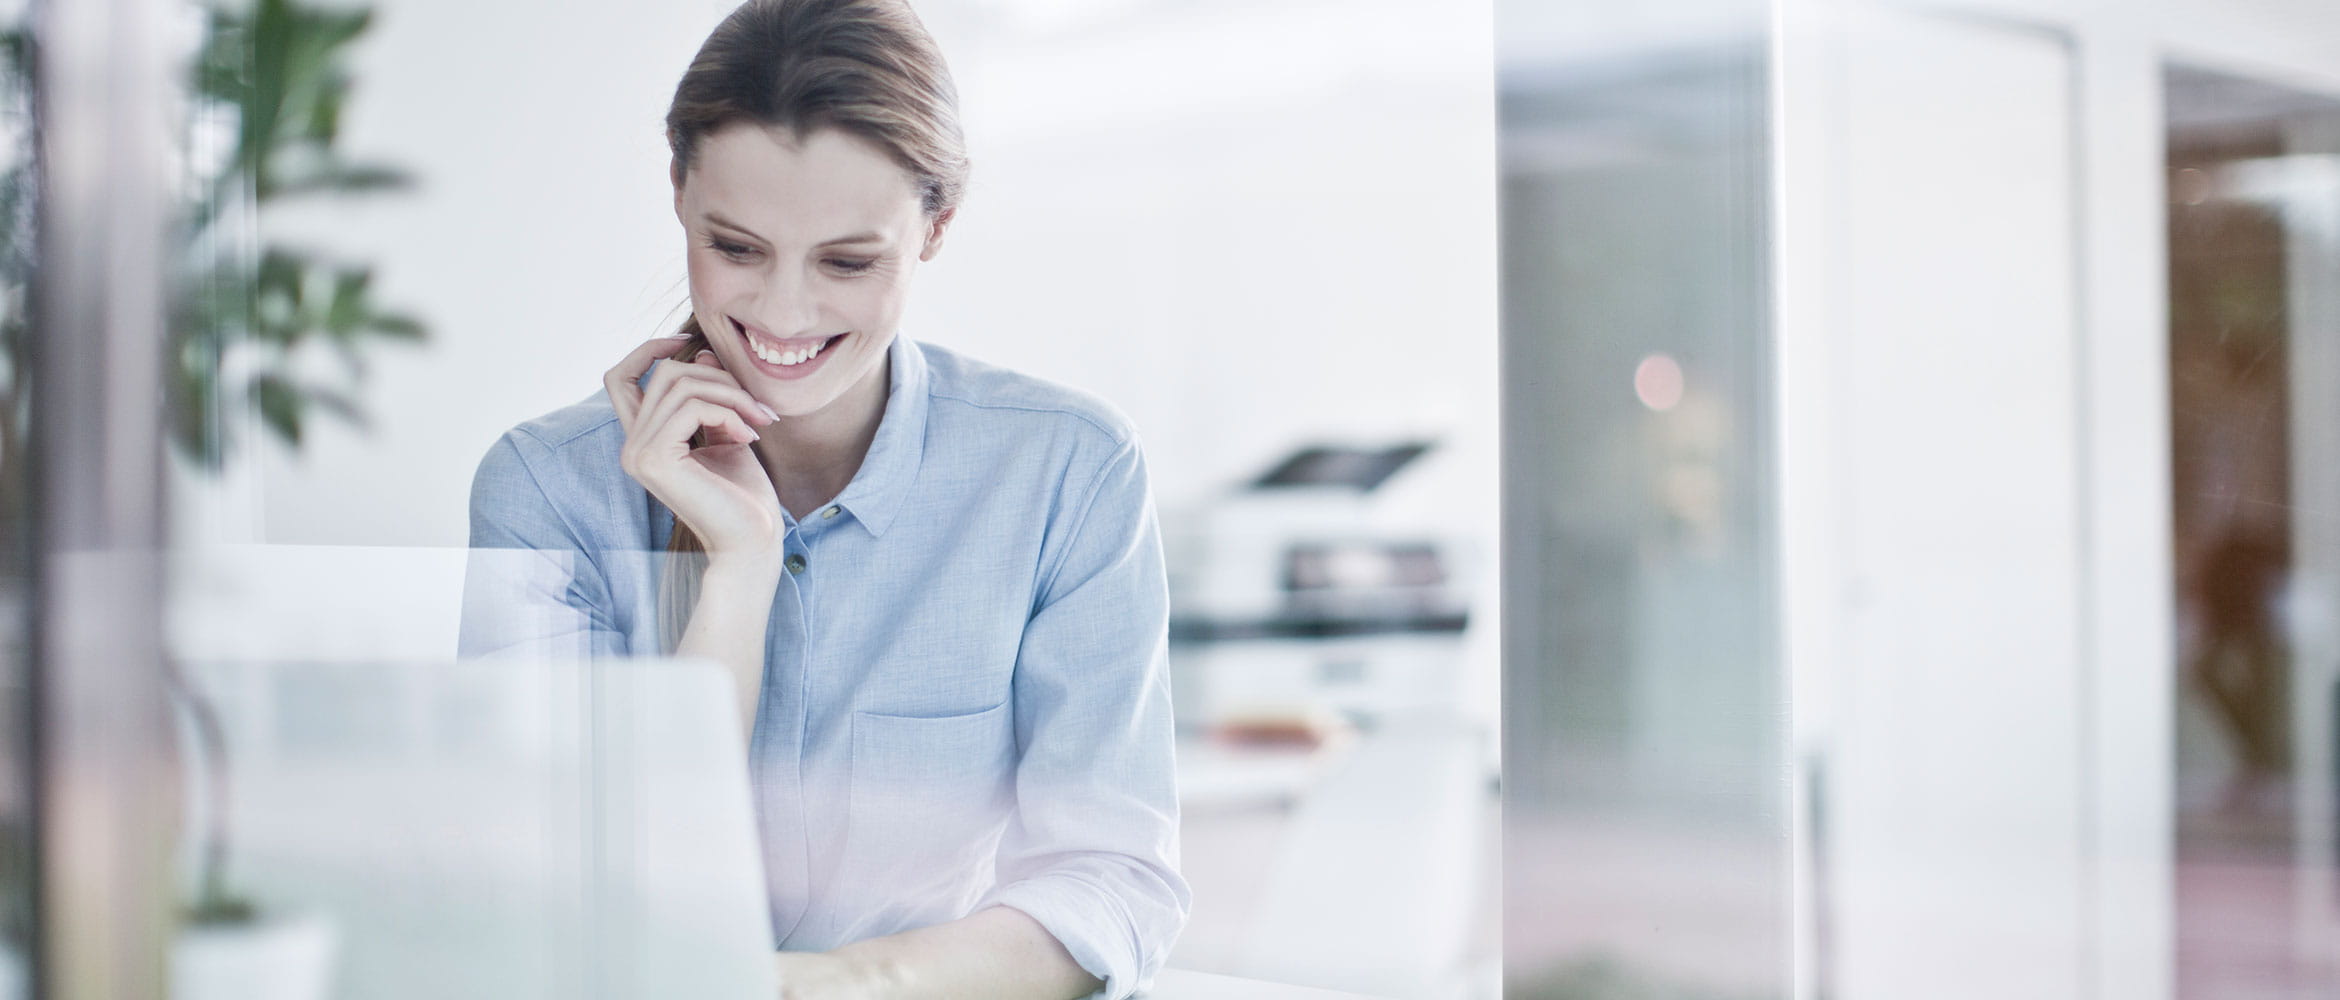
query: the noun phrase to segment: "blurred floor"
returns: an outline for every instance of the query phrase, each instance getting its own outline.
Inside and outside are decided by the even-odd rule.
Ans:
[[[2340,942],[2304,927],[2319,906],[2327,916],[2340,912],[2340,898],[2318,902],[2307,897],[2292,845],[2292,820],[2283,810],[2238,810],[2193,812],[2181,818],[2176,872],[2177,976],[2179,1000],[2302,1000],[2340,996]]]
[[[1512,867],[1506,872],[1506,890],[1520,900],[1565,901],[1536,911],[1514,910],[1508,929],[1506,965],[1514,993],[1527,996],[1652,995],[1727,998],[1784,997],[1788,958],[1779,926],[1784,917],[1783,846],[1777,838],[1692,823],[1584,815],[1533,819],[1515,816],[1510,821]],[[2301,930],[2299,915],[2306,904],[2290,851],[2289,820],[2281,815],[2195,815],[2187,817],[2175,874],[2179,1000],[2301,1000],[2340,997],[2340,940],[2319,940]]]
[[[1786,848],[1783,832],[1686,820],[1578,814],[1537,817],[1514,815],[1508,819],[1506,891],[1515,899],[1504,934],[1507,996],[1660,996],[1690,998],[1785,997],[1788,983]]]

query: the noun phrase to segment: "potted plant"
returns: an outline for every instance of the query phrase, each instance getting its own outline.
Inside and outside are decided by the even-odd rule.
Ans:
[[[308,7],[293,0],[250,0],[250,6],[211,8],[193,70],[191,129],[233,132],[220,163],[198,164],[179,258],[187,264],[168,347],[173,440],[182,456],[216,472],[238,443],[229,414],[256,410],[267,431],[296,448],[308,413],[318,410],[363,426],[355,390],[365,374],[365,351],[376,342],[421,342],[426,334],[419,321],[381,307],[371,294],[372,266],[339,262],[311,250],[285,245],[256,246],[249,225],[273,204],[306,198],[362,196],[407,187],[410,178],[392,167],[350,162],[334,149],[352,80],[344,62],[349,47],[372,23],[370,7]],[[303,351],[320,346],[332,349],[343,362],[345,379],[334,385],[298,375],[295,363]]]
[[[191,79],[190,130],[232,134],[218,163],[196,163],[180,249],[185,268],[169,335],[166,373],[172,440],[179,455],[200,470],[217,472],[239,444],[235,415],[255,413],[266,432],[297,448],[306,419],[316,410],[363,426],[355,389],[365,374],[365,351],[376,342],[419,342],[426,333],[416,319],[382,308],[371,292],[373,268],[287,245],[257,245],[252,225],[270,205],[289,199],[360,196],[404,188],[409,178],[393,168],[349,161],[335,149],[351,81],[346,53],[373,21],[368,7],[311,7],[292,0],[249,0],[246,5],[209,8]],[[173,992],[181,1000],[318,1000],[328,988],[334,935],[320,915],[271,914],[234,890],[229,880],[228,757],[223,726],[211,701],[174,665],[172,679],[202,770],[198,873],[173,961]],[[343,362],[339,383],[304,378],[296,366],[304,350],[329,347]]]
[[[297,449],[307,422],[316,411],[363,426],[357,395],[367,351],[380,343],[420,343],[426,331],[414,318],[382,308],[371,293],[372,268],[301,247],[259,244],[254,223],[270,205],[291,199],[362,196],[406,187],[409,178],[393,168],[349,161],[334,148],[352,79],[346,63],[349,48],[372,24],[370,8],[306,6],[296,0],[229,0],[230,5],[204,8],[186,86],[190,157],[173,238],[176,281],[167,331],[165,413],[174,458],[199,474],[217,474],[235,452],[250,416],[270,435]],[[165,663],[172,695],[184,710],[195,811],[196,867],[172,959],[172,993],[181,1000],[317,1000],[327,992],[333,947],[332,926],[319,916],[275,913],[234,890],[229,877],[228,749],[215,707],[177,664]],[[26,421],[34,388],[23,360],[27,334],[24,304],[34,258],[33,204],[38,188],[28,105],[37,51],[31,34],[21,28],[0,32],[0,141],[8,144],[0,171],[0,525],[13,530],[27,523]],[[26,839],[0,815],[0,965],[30,934],[29,856]],[[301,359],[321,347],[340,357],[342,378],[322,381]]]

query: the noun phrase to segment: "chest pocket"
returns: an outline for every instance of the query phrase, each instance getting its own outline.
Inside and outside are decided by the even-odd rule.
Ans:
[[[1016,761],[1012,698],[978,712],[938,716],[913,716],[860,711],[853,712],[847,830],[839,875],[842,880],[875,880],[903,888],[963,883],[990,858],[1013,800],[1013,772]]]

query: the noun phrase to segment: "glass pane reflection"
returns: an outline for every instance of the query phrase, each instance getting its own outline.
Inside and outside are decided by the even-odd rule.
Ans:
[[[23,362],[35,249],[34,206],[36,202],[31,82],[22,3],[0,3],[0,412],[0,491],[0,1000],[31,996],[25,959],[34,930],[32,774],[32,702],[28,681],[31,665],[26,631],[30,613],[30,523],[26,420],[30,410],[28,366]]]
[[[1506,995],[1540,997],[1785,997],[1790,992],[1784,694],[1773,640],[1766,217],[1766,62],[1756,29],[1724,17],[1646,34],[1593,17],[1586,44],[1565,5],[1514,3],[1511,33],[1534,38],[1542,21],[1589,52],[1568,60],[1525,48],[1502,67],[1506,602],[1514,610],[1506,639]]]
[[[2180,640],[2175,748],[2177,981],[2180,998],[2327,995],[2340,986],[2340,853],[2333,834],[2340,817],[2340,675],[2333,670],[2340,634],[2340,523],[2334,517],[2340,358],[2340,99],[2180,65],[2166,75],[2174,584]]]

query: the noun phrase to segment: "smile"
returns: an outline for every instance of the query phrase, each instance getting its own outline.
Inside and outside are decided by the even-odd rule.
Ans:
[[[750,339],[749,343],[751,351],[763,360],[785,366],[792,366],[808,361],[817,356],[827,347],[830,341],[825,341],[797,350],[785,350],[769,346],[759,341]]]
[[[849,334],[839,334],[824,338],[804,338],[789,340],[770,338],[733,320],[735,326],[741,333],[750,353],[761,363],[760,367],[776,375],[801,377],[819,366],[815,363],[826,354],[828,349]]]

